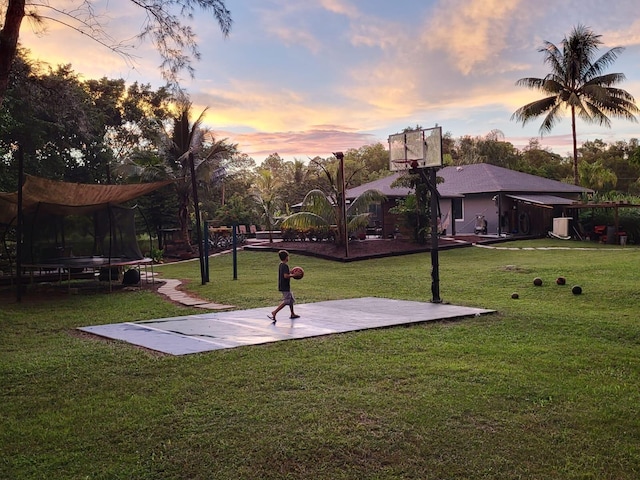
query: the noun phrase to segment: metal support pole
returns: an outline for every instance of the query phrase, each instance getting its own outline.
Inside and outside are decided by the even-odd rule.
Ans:
[[[23,216],[23,194],[24,172],[24,154],[22,146],[18,145],[17,155],[18,157],[18,199],[17,212],[16,235],[16,301],[20,304],[22,297],[22,272],[23,240],[23,227],[24,223]]]
[[[234,222],[232,228],[233,228],[232,235],[232,239],[233,265],[233,279],[237,281],[237,232],[238,226],[236,222]]]
[[[198,246],[200,265],[202,286],[206,284],[205,268],[203,246],[202,231],[197,190],[197,183],[195,173],[194,157],[192,152],[189,152],[188,158],[191,174],[192,191],[193,195],[195,216],[196,218],[196,225]]]
[[[502,230],[503,219],[502,206],[502,196],[499,192],[497,195],[498,222],[498,236],[502,236],[503,231]]]
[[[209,244],[208,221],[204,221],[203,232],[204,243],[203,247],[204,249],[205,271],[205,281],[208,283],[210,279],[209,274]]]
[[[436,168],[429,168],[429,179],[431,214],[431,252],[432,274],[432,303],[441,303],[439,287],[439,250],[438,227],[438,194],[436,186],[437,179]]]
[[[346,190],[344,170],[344,156],[343,152],[337,152],[334,154],[339,161],[339,170],[340,184],[339,186],[341,194],[341,214],[343,226],[343,232],[342,232],[345,243],[345,257],[348,258],[349,256],[349,240],[347,220],[346,195]]]

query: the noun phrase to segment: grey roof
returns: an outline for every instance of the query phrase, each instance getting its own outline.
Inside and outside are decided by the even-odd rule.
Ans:
[[[347,189],[346,194],[346,198],[356,198],[367,190],[377,190],[388,197],[404,197],[413,191],[413,188],[401,187],[392,188],[391,184],[400,177],[400,172],[395,172],[388,176],[359,186],[351,189]]]
[[[445,167],[437,171],[437,175],[443,178],[444,182],[438,184],[438,190],[441,196],[448,198],[458,197],[470,194],[489,193],[525,193],[548,194],[574,194],[591,192],[592,190],[571,184],[561,182],[484,163]],[[404,197],[413,190],[406,187],[391,188],[391,184],[401,175],[398,171],[386,177],[346,191],[347,198],[355,198],[365,191],[371,189],[377,189],[388,197]]]
[[[551,195],[546,195],[527,194],[523,195],[506,195],[506,196],[523,202],[532,204],[537,205],[571,205],[577,202],[575,200],[557,196]]]

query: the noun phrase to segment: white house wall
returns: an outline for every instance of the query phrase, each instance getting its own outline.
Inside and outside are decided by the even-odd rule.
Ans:
[[[487,222],[487,234],[498,234],[498,224],[499,218],[496,204],[492,199],[492,195],[474,195],[463,198],[462,203],[462,208],[463,218],[455,221],[455,234],[475,234],[476,216],[482,214]],[[441,206],[442,218],[452,219],[451,204],[451,200],[447,199],[441,201]],[[451,229],[449,226],[446,233],[451,233]]]

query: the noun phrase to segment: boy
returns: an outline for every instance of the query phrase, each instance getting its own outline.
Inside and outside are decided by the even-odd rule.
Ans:
[[[289,259],[289,253],[285,250],[280,250],[278,254],[281,261],[279,266],[278,281],[278,289],[282,294],[283,300],[278,306],[268,317],[274,325],[276,322],[276,316],[279,311],[288,305],[290,309],[290,318],[295,319],[299,318],[299,315],[295,315],[294,308],[295,299],[290,288],[290,280],[292,276],[289,269],[288,263]]]

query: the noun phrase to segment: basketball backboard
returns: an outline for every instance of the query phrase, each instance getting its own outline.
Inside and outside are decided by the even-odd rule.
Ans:
[[[442,153],[442,141],[441,126],[428,129],[421,129],[411,130],[389,136],[390,170],[393,171],[405,170],[415,168],[440,167],[443,165]]]

